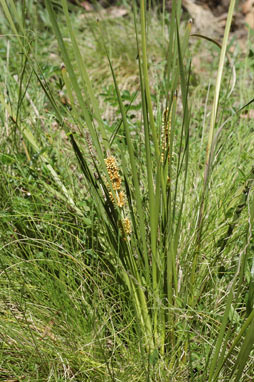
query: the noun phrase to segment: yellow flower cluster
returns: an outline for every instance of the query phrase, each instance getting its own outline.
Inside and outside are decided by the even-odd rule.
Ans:
[[[132,230],[131,227],[131,223],[129,219],[130,218],[125,218],[122,223],[123,225],[123,229],[126,236],[127,234],[127,236],[131,234]]]
[[[112,156],[105,158],[105,162],[108,174],[111,181],[112,187],[115,192],[115,193],[114,197],[111,191],[109,191],[109,193],[112,203],[113,201],[113,204],[116,198],[117,204],[121,209],[124,206],[125,202],[125,196],[123,191],[120,191],[121,185],[121,179],[119,175],[119,170],[116,161],[116,159]],[[115,195],[115,199],[114,198]]]
[[[105,160],[105,162],[108,174],[111,182],[112,188],[114,191],[114,196],[111,190],[109,191],[109,195],[112,202],[113,203],[117,202],[117,204],[119,208],[123,208],[125,204],[125,195],[124,191],[121,190],[121,179],[119,175],[119,170],[116,161],[115,157],[111,156],[108,156]],[[123,232],[126,236],[130,235],[131,231],[131,224],[129,219],[127,218],[123,218],[122,221]]]

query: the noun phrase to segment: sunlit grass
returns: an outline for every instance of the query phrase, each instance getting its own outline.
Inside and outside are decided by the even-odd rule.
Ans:
[[[6,36],[1,42],[1,61],[7,65],[1,76],[1,118],[3,125],[1,160],[1,253],[1,334],[3,342],[0,364],[0,376],[7,379],[27,379],[33,381],[131,381],[194,381],[251,380],[253,357],[253,274],[252,235],[253,213],[252,124],[236,111],[251,98],[240,81],[228,99],[231,70],[222,62],[224,73],[221,89],[215,129],[216,143],[208,181],[204,183],[205,165],[211,146],[207,144],[216,77],[216,71],[207,66],[211,79],[203,84],[202,74],[193,78],[189,64],[194,47],[189,48],[190,23],[184,22],[178,32],[179,3],[173,7],[172,28],[162,37],[162,20],[146,11],[141,1],[141,14],[136,10],[136,40],[132,9],[125,19],[95,21],[67,11],[67,2],[62,1],[63,11],[51,8],[51,2],[46,0],[47,10],[27,1],[27,16],[11,1],[8,5],[2,0],[2,6],[11,6],[12,34],[16,29],[25,34],[26,38],[6,37],[10,32],[6,19],[2,18]],[[236,68],[240,77],[252,63],[247,60]],[[52,25],[58,41],[53,38]]]

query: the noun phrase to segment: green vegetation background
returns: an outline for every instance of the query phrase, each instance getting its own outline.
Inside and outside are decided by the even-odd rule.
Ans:
[[[166,11],[148,10],[146,14],[146,31],[151,111],[146,86],[145,64],[141,69],[136,41],[142,44],[141,23],[136,21],[137,41],[132,8],[124,17],[113,18],[100,15],[85,15],[76,7],[68,14],[90,82],[83,86],[81,73],[66,17],[59,4],[52,2],[55,16],[63,37],[64,46],[60,46],[49,11],[41,2],[23,1],[12,6],[1,0],[0,21],[1,28],[0,57],[2,70],[0,74],[1,163],[0,232],[1,257],[0,262],[0,332],[1,340],[0,363],[0,380],[7,381],[234,381],[253,381],[253,360],[254,245],[253,240],[253,111],[251,105],[238,111],[253,98],[253,32],[249,30],[245,53],[234,38],[230,36],[221,86],[208,184],[204,183],[210,127],[220,53],[220,48],[210,41],[189,36],[189,23],[183,19],[179,28],[171,29],[174,42],[170,46],[170,27],[172,20]],[[112,197],[114,184],[103,160],[115,156],[125,196],[125,210],[117,207],[118,192]],[[62,65],[64,47],[68,52],[74,73]],[[131,219],[132,233],[124,232],[123,218]],[[165,138],[165,125],[175,131],[172,142]],[[75,77],[81,92],[82,110],[75,89]],[[89,117],[94,123],[96,134],[92,135],[88,128]],[[136,183],[133,175],[132,158],[138,169]],[[142,206],[145,224],[140,224],[142,213],[138,206],[138,197]],[[79,147],[73,145],[73,136]]]

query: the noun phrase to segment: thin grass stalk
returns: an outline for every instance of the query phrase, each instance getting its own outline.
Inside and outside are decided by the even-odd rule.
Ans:
[[[181,218],[184,201],[184,191],[178,217],[179,220],[177,226],[174,227],[175,223],[176,205],[176,199],[178,187],[178,183],[183,161],[185,159],[185,180],[184,184],[186,185],[188,162],[188,128],[189,122],[188,105],[187,101],[188,97],[188,93],[183,65],[183,57],[186,53],[191,27],[191,22],[188,23],[182,44],[180,44],[180,40],[178,28],[178,19],[174,18],[177,49],[178,65],[175,65],[175,74],[172,86],[173,98],[173,121],[175,120],[176,110],[176,94],[174,94],[179,80],[181,85],[183,102],[184,113],[181,134],[181,140],[178,158],[178,165],[174,197],[172,203],[171,198],[171,188],[169,184],[168,197],[168,205],[170,208],[168,211],[168,217],[169,221],[168,228],[168,239],[170,243],[167,253],[166,262],[166,271],[167,299],[170,307],[174,305],[173,297],[177,292],[177,281],[176,258],[179,236],[180,234]],[[172,159],[171,161],[174,138],[174,121],[171,125],[173,126],[170,138],[169,156],[170,160],[169,165],[169,181],[172,182],[171,173]],[[167,315],[167,323],[171,328],[171,343],[174,347],[175,340],[173,326],[174,328],[174,315],[169,311]],[[185,142],[183,153],[181,156],[183,142]],[[171,31],[173,33],[172,28]]]
[[[153,210],[153,204],[155,200],[154,190],[153,186],[152,165],[149,134],[148,127],[147,111],[146,106],[145,96],[142,77],[142,73],[140,72],[141,87],[142,97],[142,107],[144,124],[145,140],[145,144],[146,156],[145,154],[146,161],[147,179],[148,187],[149,209],[150,211]],[[156,279],[155,258],[153,258],[152,269],[153,290],[156,287],[155,283]],[[149,214],[149,218],[151,227],[152,227],[151,214]],[[150,275],[150,268],[148,264],[149,270],[149,277]],[[148,258],[147,261],[148,263]]]
[[[152,259],[152,291],[153,305],[152,310],[153,330],[156,348],[164,348],[165,328],[161,329],[164,335],[158,334],[158,305],[159,293],[157,269],[158,268],[157,247],[157,232],[159,209],[160,204],[158,199],[161,192],[157,192],[157,201],[155,197],[152,172],[152,161],[150,145],[148,113],[150,115],[147,109],[147,98],[146,94],[147,88],[145,84],[145,78],[147,78],[147,84],[148,82],[148,74],[144,75],[144,65],[141,67],[140,55],[139,58],[139,69],[141,85],[142,105],[143,118],[144,122],[146,159],[146,166],[148,182],[149,214],[151,237]],[[136,11],[134,4],[134,19],[136,34],[137,47],[139,53],[139,45],[137,32]],[[157,144],[157,137],[153,136],[153,142]],[[141,25],[141,34],[147,32],[143,30]],[[142,34],[142,42],[144,45],[144,39]],[[158,183],[156,189],[160,188]],[[156,142],[154,142],[155,138]]]
[[[19,14],[16,8],[15,4],[13,0],[8,0],[9,2],[10,7],[12,11],[15,16],[15,20],[18,24],[21,31],[23,35],[24,36],[25,36],[25,32],[24,25],[21,18],[20,19]]]
[[[188,84],[185,75],[183,64],[183,60],[178,26],[177,22],[176,20],[177,36],[178,57],[179,63],[179,67],[178,72],[179,72],[182,96],[183,109],[183,119],[181,131],[180,146],[178,154],[178,160],[176,173],[174,197],[173,196],[172,217],[172,226],[174,235],[171,240],[172,240],[171,248],[170,265],[168,266],[168,270],[171,265],[172,269],[168,275],[171,279],[172,286],[177,294],[177,282],[176,261],[176,257],[178,245],[180,234],[181,220],[183,208],[185,197],[185,191],[187,178],[188,166],[189,135],[189,121],[188,98]],[[176,211],[178,188],[179,180],[182,169],[183,162],[185,162],[184,173],[184,186],[183,188],[181,202],[177,218],[177,223],[175,226],[176,215]],[[187,31],[185,34],[184,44],[185,52],[187,47],[186,42],[190,33],[191,23],[188,23],[187,27]],[[173,291],[170,291],[170,299],[172,300]]]
[[[151,205],[154,198],[153,180],[152,171],[152,162],[150,146],[148,120],[147,105],[146,101],[144,85],[142,69],[141,63],[140,52],[137,27],[137,14],[135,0],[133,0],[133,11],[135,31],[137,48],[138,54],[139,74],[141,91],[142,105],[142,110],[144,126],[145,138],[145,146],[146,156],[145,154],[146,164],[147,178],[148,190],[150,210],[151,212],[152,205]],[[145,260],[146,272],[147,280],[149,280],[149,286],[151,285],[150,282],[151,278],[150,271],[150,267],[149,262],[148,255],[146,252]]]
[[[253,348],[254,340],[254,319],[253,319],[247,331],[244,341],[242,345],[236,361],[237,371],[237,373],[235,373],[235,380],[233,381],[237,382],[241,380],[241,377],[245,366],[249,357],[250,353]],[[231,377],[234,376],[232,372]]]
[[[185,138],[188,143],[188,129],[189,119],[188,106],[187,99],[188,101],[187,93],[187,89],[185,75],[183,65],[183,58],[187,48],[187,43],[189,39],[191,28],[192,22],[189,21],[187,25],[183,42],[183,49],[180,43],[179,30],[178,24],[176,24],[177,32],[176,30],[177,38],[177,45],[179,65],[178,65],[176,70],[177,76],[175,79],[174,89],[175,88],[180,76],[180,80],[182,95],[182,99],[184,112],[182,126],[181,130],[180,147],[178,153],[177,173],[176,178],[175,192],[174,193],[173,204],[172,221],[175,222],[176,212],[176,200],[178,192],[178,188],[179,178],[181,170],[183,158],[185,157],[185,151],[183,148]],[[184,150],[183,156],[182,154],[182,149]],[[187,149],[188,146],[185,145]]]
[[[199,212],[197,227],[197,244],[200,245],[202,233],[202,228],[204,209],[205,200],[212,162],[213,158],[212,157],[213,153],[212,146],[213,140],[219,101],[219,97],[222,79],[223,70],[225,61],[226,52],[229,36],[235,5],[235,0],[231,0],[229,8],[227,15],[226,27],[225,28],[223,40],[221,48],[220,57],[217,74],[215,92],[213,101],[211,117],[210,124],[207,147],[206,154],[206,158],[204,176],[203,192],[202,194]]]
[[[229,294],[227,298],[226,309],[223,318],[221,326],[219,335],[217,339],[214,355],[211,362],[209,377],[209,382],[214,380],[213,377],[215,373],[217,364],[218,369],[221,369],[220,365],[224,364],[223,357],[224,359],[225,345],[224,348],[224,352],[221,350],[223,338],[225,331],[225,326],[229,318],[229,313],[232,302],[233,296],[233,291],[234,291],[237,279],[240,274],[240,283],[241,281],[241,274],[242,266],[244,262],[245,254],[246,250],[250,244],[252,221],[249,221],[249,230],[246,244],[241,253],[239,257],[238,263],[238,267],[230,286]],[[232,378],[234,370],[238,367],[238,376],[240,375],[239,370],[242,372],[244,366],[247,361],[247,358],[254,342],[254,335],[251,331],[252,335],[247,334],[244,342],[242,346],[233,370],[231,376]]]
[[[158,337],[158,324],[157,317],[158,313],[156,301],[158,297],[159,292],[158,287],[158,282],[157,269],[158,265],[157,252],[157,221],[158,213],[156,213],[156,209],[158,210],[160,203],[157,206],[155,195],[159,196],[161,194],[158,192],[154,192],[154,182],[152,172],[152,159],[150,145],[150,141],[149,126],[145,92],[142,75],[141,68],[140,66],[141,93],[142,91],[142,107],[144,124],[145,140],[145,149],[146,153],[145,157],[146,161],[147,178],[148,188],[149,212],[150,234],[151,245],[152,251],[152,269],[151,273],[152,283],[152,293],[154,302],[153,307],[153,322],[155,342],[157,343]],[[156,188],[157,190],[158,184]]]
[[[211,164],[211,151],[214,134],[215,127],[218,108],[220,90],[221,86],[223,70],[225,61],[227,45],[228,44],[229,34],[231,26],[235,4],[235,0],[231,0],[230,3],[229,9],[227,14],[227,18],[221,50],[219,63],[217,75],[214,99],[213,103],[212,110],[210,125],[208,140],[207,148],[206,161],[206,166],[207,168],[206,173],[207,173],[206,177],[210,176],[209,175],[209,168]]]
[[[144,118],[146,139],[146,153],[148,170],[149,202],[150,228],[152,259],[152,274],[153,296],[153,323],[155,342],[157,343],[159,337],[158,330],[158,303],[160,299],[160,294],[158,282],[158,264],[160,263],[159,252],[157,246],[158,236],[158,220],[160,205],[156,199],[154,194],[160,194],[161,182],[161,176],[156,176],[156,190],[155,192],[151,172],[151,154],[149,146],[149,127],[151,127],[154,148],[155,150],[155,160],[158,171],[157,174],[160,175],[160,157],[158,136],[156,131],[153,113],[149,82],[147,57],[146,36],[147,36],[145,15],[146,1],[142,0],[140,4],[141,39],[142,61],[142,72],[144,84],[144,101],[147,105],[147,110],[149,118],[149,123],[147,117]]]
[[[163,17],[162,22],[162,32],[163,40],[164,42],[165,36],[165,0],[163,0],[162,3],[162,19]]]
[[[181,89],[182,93],[183,107],[183,123],[184,141],[185,139],[182,158],[180,163],[180,159],[179,157],[177,172],[177,181],[182,167],[183,162],[185,159],[184,180],[184,185],[182,195],[182,199],[180,209],[178,216],[178,221],[176,231],[177,238],[179,235],[181,223],[181,219],[184,202],[187,177],[188,168],[189,150],[189,126],[190,118],[189,114],[188,97],[188,92],[190,73],[190,68],[189,66],[188,79],[185,78],[185,74],[183,64],[182,54],[181,52],[180,41],[178,25],[177,26],[177,39],[179,62],[179,66]],[[188,22],[187,29],[186,40],[187,42],[190,34],[191,28],[192,23]],[[181,144],[180,146],[179,153],[181,150]],[[187,47],[184,46],[185,50]],[[177,191],[177,184],[176,189]]]
[[[159,151],[158,139],[156,130],[155,125],[152,106],[150,91],[149,83],[148,66],[147,59],[146,36],[146,23],[145,18],[146,0],[141,0],[140,5],[140,13],[141,31],[141,35],[142,43],[141,47],[142,53],[142,62],[144,81],[144,85],[146,97],[148,112],[149,116],[149,120],[151,128],[155,150],[155,154],[158,163],[160,154]]]
[[[95,97],[89,77],[84,63],[82,59],[81,55],[72,26],[69,14],[67,2],[66,0],[62,0],[62,5],[65,16],[68,29],[70,37],[71,37],[72,45],[76,60],[78,64],[79,71],[81,75],[81,78],[86,89],[93,108],[94,114],[99,126],[99,130],[102,136],[103,140],[106,150],[110,149],[108,146],[108,141],[103,124],[100,113],[98,103]]]
[[[233,290],[234,282],[231,287],[228,295],[227,298],[226,306],[221,325],[220,329],[219,334],[216,341],[214,353],[212,358],[210,368],[209,366],[209,371],[208,382],[212,382],[216,367],[219,361],[219,358],[222,344],[224,335],[225,335],[226,327],[228,321],[230,309],[232,303],[233,297]]]
[[[72,85],[77,97],[81,108],[84,114],[88,129],[92,139],[92,141],[97,152],[100,163],[105,173],[109,183],[111,190],[113,196],[114,194],[111,183],[106,170],[106,165],[105,167],[103,152],[95,128],[93,125],[83,99],[72,65],[70,61],[66,47],[60,32],[50,0],[47,0],[46,6],[49,13],[53,28],[57,38],[59,46],[63,56],[70,79]],[[70,88],[70,84],[67,75],[65,79],[69,90],[70,96],[72,92]],[[74,150],[78,157],[78,159],[81,153],[77,154],[77,150],[78,146],[76,144]],[[74,107],[74,112],[76,111],[76,107]],[[74,139],[72,135],[72,143]],[[89,175],[88,179],[92,178]]]
[[[174,91],[175,92],[178,86],[179,81],[179,79],[181,84],[181,71],[184,70],[180,68],[179,63],[179,51],[178,42],[179,36],[177,36],[177,32],[179,35],[179,27],[180,23],[179,23],[176,18],[175,22],[176,32],[175,31],[176,37],[176,48],[175,55],[177,60],[175,63],[174,70],[174,74],[172,80],[172,91]],[[186,27],[184,35],[181,42],[181,57],[182,61],[184,60],[187,50],[189,42],[189,39],[192,27],[192,21],[190,18],[189,20]]]
[[[111,71],[118,100],[119,106],[121,112],[123,124],[125,131],[132,172],[133,180],[135,191],[135,195],[137,206],[137,213],[138,211],[140,225],[139,226],[141,233],[141,241],[143,244],[143,250],[146,250],[146,239],[143,208],[141,201],[140,188],[137,173],[137,169],[133,145],[131,139],[129,128],[124,107],[122,102],[120,93],[111,61],[108,54],[105,43],[104,42],[105,51],[107,56]],[[146,298],[141,283],[141,278],[138,269],[135,275],[137,278],[137,282],[135,286],[137,293],[139,297],[139,301],[141,308],[141,313],[144,320],[144,334],[146,334],[148,343],[150,349],[153,349],[154,345],[153,339],[153,335],[147,304]]]
[[[230,356],[235,348],[242,339],[243,336],[246,331],[254,319],[254,308],[251,313],[246,320],[242,326],[239,332],[235,338],[226,355],[220,364],[217,368],[215,373],[214,374],[214,381],[216,381],[225,363],[230,357]]]
[[[140,221],[141,240],[143,244],[143,250],[147,253],[146,235],[145,230],[145,225],[144,214],[141,200],[140,189],[137,172],[136,160],[135,158],[133,145],[131,139],[129,128],[124,107],[121,98],[120,92],[117,83],[114,71],[107,51],[107,55],[113,78],[116,91],[120,109],[122,116],[123,124],[125,131],[128,149],[130,160],[132,172],[134,186],[135,190],[135,194],[137,206],[137,210],[139,215]]]
[[[172,174],[172,157],[173,149],[175,134],[175,122],[176,112],[177,98],[176,93],[173,97],[171,117],[170,141],[168,151],[169,157],[168,170],[165,174],[166,179],[165,179],[167,198],[167,205],[165,205],[166,215],[166,227],[165,244],[166,267],[165,271],[166,273],[165,277],[166,281],[166,294],[169,306],[173,306],[173,276],[176,272],[175,268],[175,257],[176,251],[174,250],[173,239],[173,233],[172,208],[171,192]],[[169,310],[167,314],[167,322],[173,329],[173,315]],[[172,332],[172,338],[174,337]]]
[[[36,152],[40,153],[40,157],[42,160],[45,166],[51,174],[54,180],[58,186],[65,196],[68,202],[78,215],[83,215],[83,214],[80,209],[76,206],[70,193],[66,188],[64,184],[61,181],[57,173],[51,165],[50,160],[48,156],[45,152],[43,152],[31,131],[28,127],[22,127],[21,131],[23,135],[31,145]],[[0,91],[0,101],[5,109],[15,122],[16,124],[16,116],[14,116],[10,106],[5,101],[3,94]]]
[[[59,46],[65,65],[70,77],[71,82],[79,103],[85,119],[89,132],[91,136],[97,153],[101,163],[104,168],[104,157],[100,143],[98,139],[98,136],[90,118],[89,113],[86,106],[78,84],[77,79],[75,74],[64,42],[59,28],[57,23],[55,14],[50,0],[45,0],[46,6],[52,25],[55,34],[58,42]]]
[[[165,77],[166,81],[166,89],[168,89],[170,85],[170,73],[171,75],[171,80],[172,82],[174,77],[173,73],[173,69],[175,68],[177,60],[176,47],[176,20],[180,22],[179,14],[178,10],[179,2],[181,7],[181,0],[173,0],[172,3],[172,7],[170,21],[168,29],[168,41],[169,39],[168,47],[167,60]],[[173,88],[170,90],[175,91]]]

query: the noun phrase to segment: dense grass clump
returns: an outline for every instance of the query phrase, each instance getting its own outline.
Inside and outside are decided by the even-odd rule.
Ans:
[[[192,21],[182,21],[181,2],[172,0],[172,13],[166,14],[164,3],[161,14],[156,14],[145,1],[133,2],[125,18],[110,19],[102,13],[84,16],[64,0],[56,2],[48,0],[40,4],[30,1],[17,2],[0,0],[2,32],[0,58],[4,70],[0,74],[1,162],[1,231],[1,289],[1,331],[0,376],[3,380],[52,381],[253,381],[253,364],[254,323],[253,196],[253,123],[251,119],[251,87],[253,62],[251,54],[245,56],[235,44],[233,53],[228,51],[230,27],[235,4],[231,0],[222,44],[191,34]],[[204,57],[204,52],[214,60],[200,63],[199,57]]]

